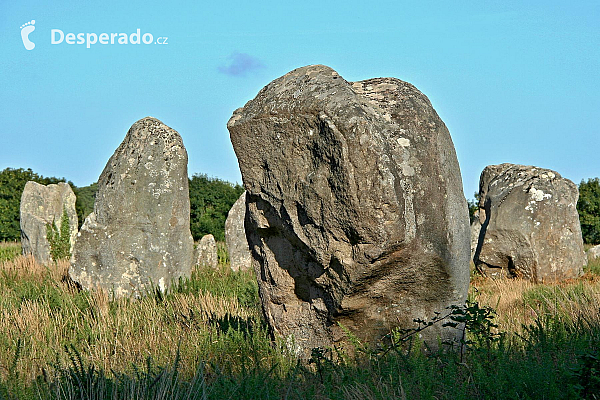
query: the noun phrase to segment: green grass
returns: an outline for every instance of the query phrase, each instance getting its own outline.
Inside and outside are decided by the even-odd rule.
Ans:
[[[209,293],[216,297],[234,298],[243,306],[252,309],[258,309],[260,306],[260,301],[258,297],[258,288],[255,276],[252,272],[235,272],[231,271],[228,264],[220,263],[216,269],[210,268],[200,268],[193,271],[190,279],[186,279],[181,281],[170,290],[167,297],[177,294]]]
[[[596,259],[589,261],[587,265],[584,267],[584,271],[587,272],[592,273],[590,274],[600,275],[600,258],[596,258]]]
[[[0,262],[10,261],[16,258],[21,252],[21,246],[19,242],[0,242]]]
[[[177,371],[181,360],[177,354],[171,362],[162,366],[154,365],[151,360],[127,373],[110,374],[83,362],[75,350],[64,350],[70,354],[70,364],[56,369],[51,380],[40,376],[35,384],[16,390],[14,383],[4,381],[0,392],[9,397],[9,393],[17,393],[21,398],[38,396],[43,399],[94,398],[137,399],[156,398],[173,399],[267,399],[271,398],[308,399],[320,398],[335,399],[470,399],[475,398],[526,399],[561,399],[592,398],[598,387],[597,374],[588,372],[597,366],[597,349],[600,344],[600,329],[583,321],[567,324],[549,320],[527,327],[526,332],[519,340],[504,340],[488,350],[475,348],[470,350],[465,360],[459,362],[457,353],[447,352],[427,356],[421,351],[408,352],[396,349],[383,355],[379,353],[361,354],[347,362],[333,361],[328,352],[321,356],[317,367],[313,364],[307,366],[297,363],[284,368],[252,362],[243,363],[235,372],[230,370],[227,364],[198,362],[196,371],[192,376],[184,377]],[[589,366],[589,359],[596,363]]]
[[[333,349],[316,349],[310,362],[300,362],[289,352],[281,338],[273,340],[261,316],[257,285],[252,272],[232,272],[225,263],[216,268],[200,268],[165,294],[154,293],[138,300],[129,299],[111,300],[105,292],[80,291],[65,279],[66,263],[42,267],[29,258],[19,256],[1,266],[0,279],[0,398],[19,399],[488,399],[595,399],[600,390],[600,309],[600,284],[594,275],[574,282],[557,285],[536,285],[520,281],[475,279],[470,297],[480,311],[493,306],[498,313],[472,313],[468,322],[472,327],[466,352],[444,348],[437,354],[426,354],[416,335],[392,347],[381,343],[369,350],[357,345],[352,355]]]
[[[545,313],[556,313],[557,309],[568,303],[573,303],[593,307],[596,300],[595,291],[596,288],[581,282],[565,286],[549,285],[537,285],[531,289],[523,293],[523,300],[525,304],[533,309],[540,309]]]

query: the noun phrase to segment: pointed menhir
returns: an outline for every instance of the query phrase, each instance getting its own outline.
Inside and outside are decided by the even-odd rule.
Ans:
[[[98,190],[93,212],[86,218],[76,241],[70,272],[72,278],[86,288],[100,287],[113,292],[117,297],[130,295],[139,296],[155,287],[165,290],[173,280],[190,276],[193,260],[193,241],[190,231],[190,210],[187,167],[187,153],[179,134],[155,118],[147,117],[136,122],[129,130],[125,138],[108,162],[98,180]]]

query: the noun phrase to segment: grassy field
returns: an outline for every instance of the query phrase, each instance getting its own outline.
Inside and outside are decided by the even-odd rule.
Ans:
[[[6,242],[2,241],[0,244],[0,262],[11,260],[17,257],[21,252],[21,245],[17,242]]]
[[[553,285],[537,285],[517,280],[490,281],[474,276],[470,294],[470,306],[462,316],[472,332],[466,338],[466,351],[448,350],[426,356],[415,335],[392,346],[383,344],[369,350],[357,343],[355,354],[351,356],[329,349],[316,349],[309,364],[298,363],[282,342],[272,342],[261,318],[256,282],[252,272],[231,272],[226,263],[227,257],[220,249],[220,269],[198,268],[189,280],[183,281],[167,294],[151,293],[140,300],[113,300],[103,291],[81,291],[67,279],[67,262],[43,267],[29,257],[20,257],[17,244],[2,244],[0,250],[0,318],[0,398],[73,399],[193,399],[473,399],[510,399],[599,398],[600,388],[600,263],[589,266],[581,279]]]

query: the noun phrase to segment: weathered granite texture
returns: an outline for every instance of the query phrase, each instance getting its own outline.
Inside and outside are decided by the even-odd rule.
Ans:
[[[555,171],[536,167],[511,164],[488,165],[481,174],[480,185],[479,217],[482,226],[475,258],[475,263],[481,272],[489,276],[511,276],[522,277],[538,283],[579,277],[586,262],[578,213],[576,207],[578,196],[578,190],[575,184]]]
[[[203,235],[195,250],[194,260],[196,265],[202,265],[211,267],[216,268],[218,264],[218,257],[217,244],[213,234]]]
[[[39,263],[45,264],[51,261],[50,246],[47,237],[47,225],[55,223],[60,230],[63,211],[66,210],[69,220],[71,252],[78,232],[78,220],[75,207],[76,197],[69,184],[63,183],[44,185],[29,180],[26,184],[21,197],[20,210],[21,243],[23,254],[32,254]]]
[[[252,268],[251,262],[252,258],[246,236],[245,226],[246,204],[246,192],[244,191],[240,197],[233,205],[228,214],[225,225],[225,236],[231,268],[236,271],[239,270],[246,270]]]
[[[341,325],[368,344],[376,341],[395,327],[414,327],[414,318],[428,319],[452,304],[462,304],[466,299],[469,280],[469,218],[457,159],[449,132],[425,96],[410,84],[393,78],[379,78],[350,83],[327,66],[315,65],[297,69],[270,83],[242,108],[235,111],[227,125],[247,192],[246,233],[252,253],[265,317],[274,333],[284,336],[299,354],[308,357],[312,348],[332,345],[347,340]],[[437,324],[421,333],[427,344],[436,348],[439,339],[457,339],[460,334],[457,330]]]
[[[86,288],[101,287],[113,292],[117,296],[138,296],[151,289],[151,283],[164,291],[172,281],[182,277],[190,276],[193,259],[193,241],[190,231],[190,211],[187,166],[187,153],[179,134],[155,118],[147,117],[136,122],[129,130],[124,140],[109,160],[98,181],[98,190],[93,212],[85,220],[75,245],[70,273],[72,278]]]

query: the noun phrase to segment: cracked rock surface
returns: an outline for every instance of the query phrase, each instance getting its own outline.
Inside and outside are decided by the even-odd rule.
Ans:
[[[372,343],[397,327],[414,327],[414,318],[428,319],[452,304],[462,304],[466,299],[469,280],[470,229],[467,206],[463,193],[459,167],[450,134],[426,97],[411,84],[392,78],[379,78],[349,83],[328,66],[315,65],[297,69],[270,83],[242,108],[235,111],[227,125],[247,192],[245,226],[266,319],[273,332],[284,337],[297,353],[309,357],[311,349],[340,343],[348,338],[343,329],[348,329],[362,341]],[[423,332],[423,338],[430,347],[437,347],[437,338],[456,339],[459,334],[455,329],[438,324]]]
[[[505,163],[487,166],[483,171],[480,178],[479,220],[482,226],[475,255],[475,263],[481,272],[489,276],[509,276],[522,277],[535,282],[555,281],[578,277],[583,273],[582,268],[586,262],[578,213],[576,207],[578,196],[578,190],[575,184],[555,171],[536,167]]]
[[[187,165],[187,154],[180,135],[157,119],[148,117],[136,122],[129,130],[125,138],[108,162],[98,180],[98,189],[93,212],[86,218],[76,241],[70,271],[71,277],[85,288],[101,287],[114,292],[115,296],[138,296],[151,289],[151,284],[164,291],[172,281],[184,276],[190,276],[193,260],[193,241],[190,231],[190,210]]]

